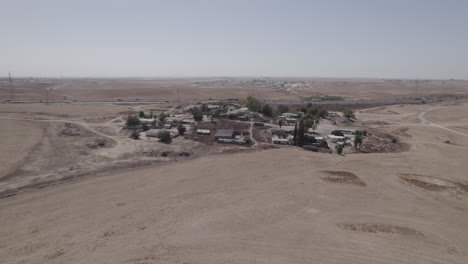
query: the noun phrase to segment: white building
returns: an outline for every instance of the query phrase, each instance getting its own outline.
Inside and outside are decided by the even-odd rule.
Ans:
[[[328,135],[327,137],[334,143],[339,142],[337,141],[342,141],[346,138],[342,136]]]

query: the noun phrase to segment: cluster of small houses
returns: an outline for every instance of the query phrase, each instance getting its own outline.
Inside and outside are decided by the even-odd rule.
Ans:
[[[146,137],[157,137],[157,135],[160,131],[165,130],[169,131],[172,136],[178,135],[177,125],[182,124],[189,127],[195,125],[196,122],[191,114],[181,114],[179,115],[169,116],[164,119],[164,123],[162,126],[160,121],[157,118],[157,116],[153,117],[146,116],[139,119],[141,125],[145,124],[149,126],[150,130],[146,131]],[[130,127],[126,126],[125,128],[130,129],[140,129],[142,126],[134,127]]]
[[[318,147],[323,147],[328,148],[330,147],[327,142],[328,141],[337,145],[345,146],[349,146],[353,145],[353,141],[355,130],[343,129],[334,130],[340,132],[345,136],[339,136],[330,134],[328,135],[323,135],[311,129],[309,129],[307,133],[305,133],[306,136],[315,138],[316,142],[312,143],[305,143],[305,145],[312,145]],[[288,145],[292,144],[293,140],[294,126],[284,126],[277,129],[271,129],[272,137],[272,143],[275,144]]]
[[[190,105],[181,110],[186,114],[180,114],[169,116],[164,119],[164,123],[161,123],[156,116],[145,114],[145,117],[140,118],[140,126],[136,127],[130,127],[126,126],[127,129],[140,129],[141,125],[145,124],[151,128],[146,133],[146,137],[156,137],[161,130],[166,130],[170,132],[172,136],[178,135],[177,127],[180,123],[188,128],[193,127],[197,123],[190,112],[201,105]],[[221,117],[246,121],[254,121],[256,126],[263,126],[265,121],[259,114],[249,111],[248,108],[236,103],[230,103],[221,107],[221,105],[216,103],[207,103],[204,119],[206,120],[211,117],[216,113]],[[277,117],[277,120],[282,122],[281,128],[271,128],[272,144],[288,145],[292,144],[293,140],[294,126],[298,120],[299,115],[296,113],[290,113],[286,112]],[[352,145],[355,130],[344,129],[336,130],[341,132],[345,136],[329,135],[321,135],[310,128],[305,135],[308,137],[315,137],[315,142],[305,144],[325,148],[329,148],[329,142],[339,145]],[[249,131],[240,132],[229,129],[218,129],[215,134],[215,140],[220,143],[242,144],[246,144],[245,136],[249,136]],[[200,128],[193,132],[201,135],[210,135],[212,131]],[[328,115],[334,116],[333,112]]]
[[[240,145],[248,143],[245,140],[245,136],[249,136],[247,131],[245,131],[241,133],[237,132],[232,129],[218,129],[215,134],[215,140],[220,143],[240,144],[238,145]],[[196,133],[202,135],[209,135],[211,134],[211,130],[207,129],[198,129],[197,128]]]
[[[135,130],[141,129],[143,124],[146,124],[150,129],[146,133],[146,137],[157,137],[158,133],[163,130],[166,130],[170,132],[172,137],[178,135],[177,126],[181,124],[189,128],[194,126],[197,122],[195,121],[191,112],[196,109],[200,109],[200,105],[189,105],[182,109],[183,114],[179,114],[166,117],[163,123],[159,121],[158,116],[145,113],[145,117],[139,118],[140,122],[140,126],[129,126],[125,125],[123,128]],[[257,114],[251,113],[247,108],[235,103],[230,103],[222,107],[221,104],[210,102],[205,104],[207,111],[204,112],[204,119],[205,121],[214,116],[215,113],[218,113],[219,117],[230,118],[234,118],[240,120],[255,120],[261,122],[266,121]],[[246,143],[245,138],[247,131],[240,133],[231,129],[221,129],[216,131],[215,140],[220,143],[244,144]],[[201,135],[208,135],[212,133],[209,129],[198,129],[194,132]]]

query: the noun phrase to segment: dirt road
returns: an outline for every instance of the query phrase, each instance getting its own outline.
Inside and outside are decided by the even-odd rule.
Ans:
[[[252,147],[256,147],[258,144],[258,143],[254,138],[253,133],[254,123],[252,120],[250,123],[249,133],[251,134],[249,136],[253,143]]]
[[[430,121],[425,118],[424,116],[427,112],[435,110],[445,108],[443,107],[433,107],[435,108],[430,108],[419,113],[418,115],[418,119],[425,124],[426,124],[437,127],[441,129],[443,129],[459,135],[468,137],[468,134],[463,133],[446,127],[447,126],[440,125]],[[467,125],[465,124],[450,124],[453,125]]]

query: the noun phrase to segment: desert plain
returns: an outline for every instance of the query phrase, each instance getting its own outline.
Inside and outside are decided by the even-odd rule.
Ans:
[[[100,85],[79,82],[17,86],[17,100],[43,100],[46,89],[48,96],[71,101],[66,103],[0,103],[0,191],[3,195],[0,201],[0,258],[2,263],[115,263],[142,264],[165,263],[461,263],[468,261],[468,104],[465,99],[423,103],[386,105],[354,110],[360,128],[392,135],[408,147],[395,152],[332,154],[308,151],[297,147],[229,147],[178,137],[169,145],[145,139],[133,140],[120,129],[126,116],[141,110],[166,111],[175,107],[175,102],[156,104],[74,104],[73,100],[93,100],[137,98],[177,99],[177,89],[184,99],[197,100],[235,98],[242,99],[253,93],[261,99],[296,99],[300,96],[324,95],[343,96],[346,100],[418,97],[464,97],[468,89],[465,81],[444,81],[421,83],[404,83],[346,80],[317,82],[303,88],[281,89],[265,88],[187,85],[187,80],[155,81],[106,81]],[[2,89],[2,99],[8,100],[8,89]]]

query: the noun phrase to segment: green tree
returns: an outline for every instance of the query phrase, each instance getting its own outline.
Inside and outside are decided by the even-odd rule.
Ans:
[[[278,119],[278,124],[280,128],[280,130],[283,124],[283,120],[281,118],[279,121]]]
[[[267,116],[270,117],[273,115],[273,110],[271,106],[267,104],[264,104],[261,110],[262,113]]]
[[[328,116],[328,111],[322,108],[320,109],[319,109],[317,114],[320,118],[324,118]]]
[[[346,109],[347,110],[343,110],[343,116],[348,119],[354,119],[355,117],[354,112],[352,110]]]
[[[159,115],[159,119],[161,122],[165,120],[166,116],[167,115],[163,112]]]
[[[260,112],[262,108],[262,102],[256,98],[252,96],[248,96],[246,99],[246,105],[249,110],[255,112]]]
[[[311,136],[305,135],[305,142],[312,143],[316,143],[317,141],[315,137],[313,136]]]
[[[289,107],[282,104],[278,105],[278,106],[276,110],[279,114],[281,114],[285,113],[289,111]]]
[[[302,146],[304,145],[305,139],[305,130],[304,121],[302,118],[299,122],[299,126],[297,130],[297,145]]]
[[[296,121],[295,127],[293,133],[293,143],[296,144],[297,144],[297,131],[298,133],[297,128],[297,123]]]
[[[179,135],[184,135],[186,131],[186,127],[181,124],[179,124],[177,128]]]
[[[127,118],[126,125],[129,126],[138,126],[140,123],[140,121],[138,117],[137,116],[129,115]]]
[[[357,130],[353,133],[356,135],[362,136],[366,136],[367,135],[367,131],[365,130]]]
[[[139,117],[142,118],[143,118],[145,114],[144,115],[144,111],[140,111],[139,113]]]
[[[142,125],[143,132],[144,131],[148,131],[149,129],[148,125],[146,123]]]
[[[168,144],[171,143],[172,139],[172,138],[169,131],[165,130],[162,130],[157,133],[156,137],[160,139],[159,140],[160,142]]]
[[[193,117],[195,121],[202,121],[203,119],[203,115],[201,111],[197,109],[197,111],[196,109],[193,113]]]
[[[354,143],[354,144],[356,151],[361,144],[362,146],[363,139],[361,135],[362,134],[357,134],[356,136],[355,134]]]
[[[130,136],[130,138],[132,138],[136,140],[137,139],[139,139],[140,135],[137,131],[133,131]]]
[[[207,104],[203,103],[201,106],[201,111],[203,112],[207,112],[209,110]]]
[[[343,151],[343,147],[340,145],[336,145],[336,149],[338,154],[341,155]]]

